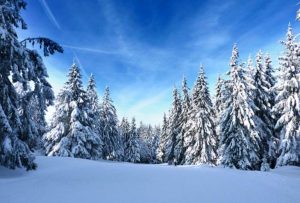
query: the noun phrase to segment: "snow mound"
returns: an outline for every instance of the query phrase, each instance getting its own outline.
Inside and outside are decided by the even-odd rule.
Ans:
[[[74,203],[91,202],[116,203],[164,203],[168,202],[173,203],[206,202],[260,202],[281,203],[300,202],[300,167],[282,167],[269,172],[249,171],[243,171],[218,167],[200,166],[182,166],[150,165],[123,163],[104,161],[92,161],[72,158],[52,157],[47,157],[37,156],[38,169],[36,171],[12,170],[0,167],[0,198],[1,202],[10,203],[65,203],[70,202]]]

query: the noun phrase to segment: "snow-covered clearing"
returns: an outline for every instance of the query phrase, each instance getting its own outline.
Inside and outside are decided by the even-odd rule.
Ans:
[[[205,202],[268,202],[273,203],[277,202],[284,203],[300,202],[300,167],[284,167],[273,170],[270,172],[244,171],[222,168],[218,167],[214,168],[207,166],[183,166],[149,165],[122,163],[103,161],[92,161],[72,158],[50,157],[41,157],[37,157],[38,168],[36,171],[12,170],[0,167],[0,203],[37,203],[89,203],[93,202],[104,203],[163,203],[170,202],[174,203]]]

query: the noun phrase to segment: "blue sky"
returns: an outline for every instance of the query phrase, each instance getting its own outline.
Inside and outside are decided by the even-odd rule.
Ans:
[[[179,88],[184,74],[187,78],[190,88],[196,79],[200,64],[204,65],[209,80],[209,84],[212,92],[218,74],[223,74],[227,71],[233,43],[238,43],[239,48],[242,59],[246,60],[249,54],[255,56],[256,52],[260,49],[271,54],[275,67],[279,53],[282,51],[279,41],[284,38],[288,23],[291,22],[295,32],[299,31],[300,22],[295,22],[295,16],[297,8],[297,1],[288,0],[228,0],[224,1],[210,0],[159,0],[75,0],[27,0],[28,5],[23,15],[28,25],[28,30],[19,32],[20,39],[30,36],[46,36],[62,44],[66,52],[45,58],[49,74],[49,80],[57,93],[64,83],[67,72],[74,59],[81,68],[85,83],[90,72],[95,75],[100,96],[102,96],[105,86],[109,86],[119,116],[136,117],[138,121],[142,120],[146,123],[161,123],[163,112],[168,112],[171,102],[172,91],[174,84]]]

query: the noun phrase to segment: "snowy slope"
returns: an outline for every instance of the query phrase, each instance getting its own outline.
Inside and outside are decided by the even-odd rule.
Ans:
[[[102,203],[162,203],[169,202],[173,203],[206,202],[273,202],[285,202],[289,203],[300,202],[300,167],[285,167],[274,170],[270,172],[244,171],[220,168],[213,168],[206,166],[188,166],[144,165],[99,161],[101,162],[78,159],[53,157],[37,157],[38,169],[34,171],[27,172],[19,169],[14,171],[0,167],[0,202],[3,203],[75,203],[88,203],[93,202]]]

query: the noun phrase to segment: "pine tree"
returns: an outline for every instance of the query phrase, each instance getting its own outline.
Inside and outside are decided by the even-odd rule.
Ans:
[[[280,154],[277,160],[276,166],[291,165],[295,165],[300,166],[300,120],[300,91],[299,87],[300,75],[300,55],[299,44],[295,40],[290,23],[288,29],[286,36],[286,40],[282,42],[285,49],[284,55],[279,58],[280,62],[279,73],[279,82],[275,86],[276,91],[278,92],[275,101],[276,103],[273,109],[274,113],[279,116],[279,118],[275,126],[276,130],[280,132],[280,143],[279,152]]]
[[[135,163],[140,162],[140,149],[137,132],[135,121],[135,120],[133,117],[128,133],[125,134],[124,153],[124,157],[125,161],[129,162],[133,162]]]
[[[159,145],[156,153],[157,155],[157,160],[161,162],[162,163],[167,162],[166,149],[167,144],[168,140],[169,128],[167,117],[165,113],[164,112],[162,127],[161,129],[159,141]]]
[[[96,89],[96,82],[94,76],[91,74],[89,79],[86,91],[87,96],[88,100],[88,109],[89,117],[91,125],[92,130],[96,133],[99,138],[100,142],[100,146],[93,148],[92,154],[92,157],[97,157],[102,158],[102,150],[103,146],[102,137],[100,117],[100,108],[97,90]]]
[[[231,68],[229,72],[230,80],[225,82],[225,89],[232,94],[226,94],[225,103],[225,107],[222,116],[220,126],[221,132],[221,136],[219,152],[219,163],[227,166],[245,170],[249,170],[260,169],[261,157],[260,135],[256,128],[257,128],[257,123],[260,123],[260,119],[253,113],[257,108],[254,103],[250,94],[251,91],[254,87],[246,81],[250,81],[249,80],[245,71],[241,65],[238,62],[239,54],[236,44],[233,48],[230,64]]]
[[[42,131],[42,127],[45,127],[44,116],[47,106],[52,104],[54,98],[51,86],[46,79],[48,77],[46,69],[40,56],[36,51],[28,49],[26,45],[27,40],[18,41],[18,36],[16,32],[16,28],[27,29],[27,25],[20,15],[21,10],[26,8],[26,3],[22,0],[3,0],[0,4],[0,56],[1,60],[0,65],[0,97],[1,119],[0,123],[3,127],[0,134],[0,164],[9,168],[24,167],[28,169],[33,169],[36,167],[31,149],[36,146],[37,138]],[[39,40],[34,44],[38,44],[44,51],[44,56],[58,52],[63,52],[62,48],[56,43],[46,38],[34,38]],[[13,84],[20,83],[24,89],[22,96],[17,93],[15,85]],[[35,108],[35,114],[30,108],[31,104],[34,100],[38,102]],[[29,82],[35,86],[33,90],[27,89]],[[38,115],[38,120],[34,120],[36,115]],[[50,48],[52,52],[47,52]],[[46,41],[50,43],[43,43]],[[44,126],[39,126],[41,124]]]
[[[101,128],[103,144],[103,156],[105,159],[112,160],[120,161],[123,159],[124,151],[121,141],[121,138],[118,131],[118,120],[115,107],[114,106],[110,97],[110,92],[108,86],[105,90],[101,107],[100,117],[101,121]]]
[[[198,164],[202,163],[215,164],[217,156],[217,138],[214,120],[215,119],[215,115],[211,99],[210,98],[207,81],[204,71],[203,66],[201,66],[201,69],[193,90],[192,106],[191,109],[189,122],[191,126],[186,133],[184,145],[186,149],[185,154],[185,164]]]
[[[101,141],[93,128],[89,111],[89,101],[82,85],[80,70],[76,64],[73,64],[68,74],[68,79],[63,88],[60,92],[57,98],[56,110],[48,132],[44,136],[44,144],[47,156],[65,156],[91,159],[95,159],[99,158],[99,151],[101,147]]]
[[[255,111],[255,115],[259,117],[262,122],[256,127],[260,129],[261,142],[263,146],[263,157],[266,158],[269,163],[273,162],[276,158],[276,154],[275,139],[273,136],[274,132],[274,121],[271,112],[274,96],[273,98],[272,91],[272,83],[269,82],[272,77],[271,73],[270,64],[268,64],[268,74],[266,66],[265,67],[263,63],[263,55],[261,51],[259,51],[256,57],[256,67],[254,71],[253,78],[253,86],[254,84],[253,97],[254,103],[257,108]]]
[[[180,96],[178,92],[177,88],[174,88],[173,93],[173,100],[169,121],[169,129],[166,147],[167,162],[170,164],[178,164],[178,160],[180,157],[183,146],[183,141],[181,132],[182,120],[182,105]]]

